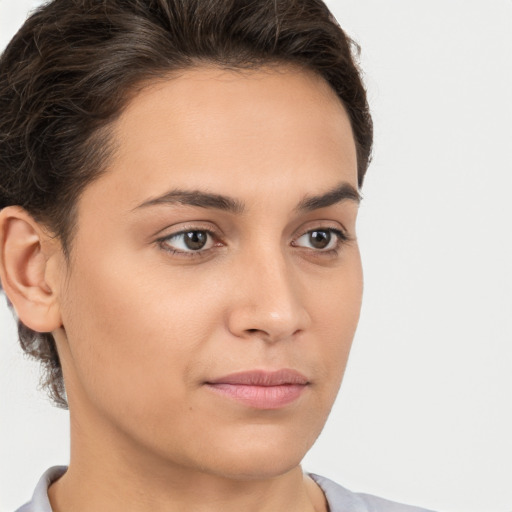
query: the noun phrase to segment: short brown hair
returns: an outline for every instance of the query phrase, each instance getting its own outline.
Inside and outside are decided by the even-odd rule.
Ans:
[[[372,142],[372,122],[360,73],[354,59],[358,47],[346,36],[322,0],[54,0],[35,11],[9,43],[0,60],[0,209],[10,205],[20,205],[61,239],[64,252],[69,255],[76,218],[75,206],[82,189],[104,171],[110,152],[108,127],[118,117],[137,86],[175,71],[207,63],[234,69],[256,68],[268,64],[290,63],[315,71],[330,84],[344,105],[350,119],[357,151],[358,181],[361,187],[370,158]],[[18,321],[20,343],[26,352],[41,361],[45,370],[42,382],[57,405],[67,407],[61,366],[52,334],[34,332]]]

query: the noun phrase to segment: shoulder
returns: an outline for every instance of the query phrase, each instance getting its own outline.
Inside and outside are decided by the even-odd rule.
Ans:
[[[309,475],[322,489],[326,497],[329,507],[330,512],[344,512],[348,511],[353,512],[433,512],[422,508],[401,504],[371,495],[360,493],[354,493],[334,482],[324,477],[310,473]]]
[[[68,468],[65,466],[54,466],[49,469],[43,474],[38,483],[33,494],[31,501],[16,510],[16,512],[52,512],[48,497],[48,486],[63,475]]]

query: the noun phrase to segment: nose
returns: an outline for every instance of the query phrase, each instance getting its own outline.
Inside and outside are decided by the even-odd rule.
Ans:
[[[228,321],[228,327],[231,333],[238,337],[247,339],[258,338],[271,343],[290,338],[307,329],[311,322],[305,303],[305,295],[301,290],[301,284],[293,273],[293,265],[274,254],[263,256],[241,266],[234,274],[236,291],[233,295],[232,307],[229,312]]]

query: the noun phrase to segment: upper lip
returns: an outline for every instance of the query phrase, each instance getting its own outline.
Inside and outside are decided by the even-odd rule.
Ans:
[[[292,385],[305,385],[309,383],[308,379],[304,375],[297,371],[292,369],[282,369],[274,371],[260,370],[254,370],[237,372],[206,382],[209,384],[224,384],[254,386],[267,386]]]

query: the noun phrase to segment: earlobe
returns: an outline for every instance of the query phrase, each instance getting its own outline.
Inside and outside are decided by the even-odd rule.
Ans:
[[[44,229],[22,208],[16,206],[5,207],[0,212],[0,277],[3,289],[11,302],[20,320],[29,328],[38,332],[50,332],[61,326],[60,310],[56,291],[49,278],[48,271],[48,261],[52,255],[49,249],[52,245],[51,239]]]

